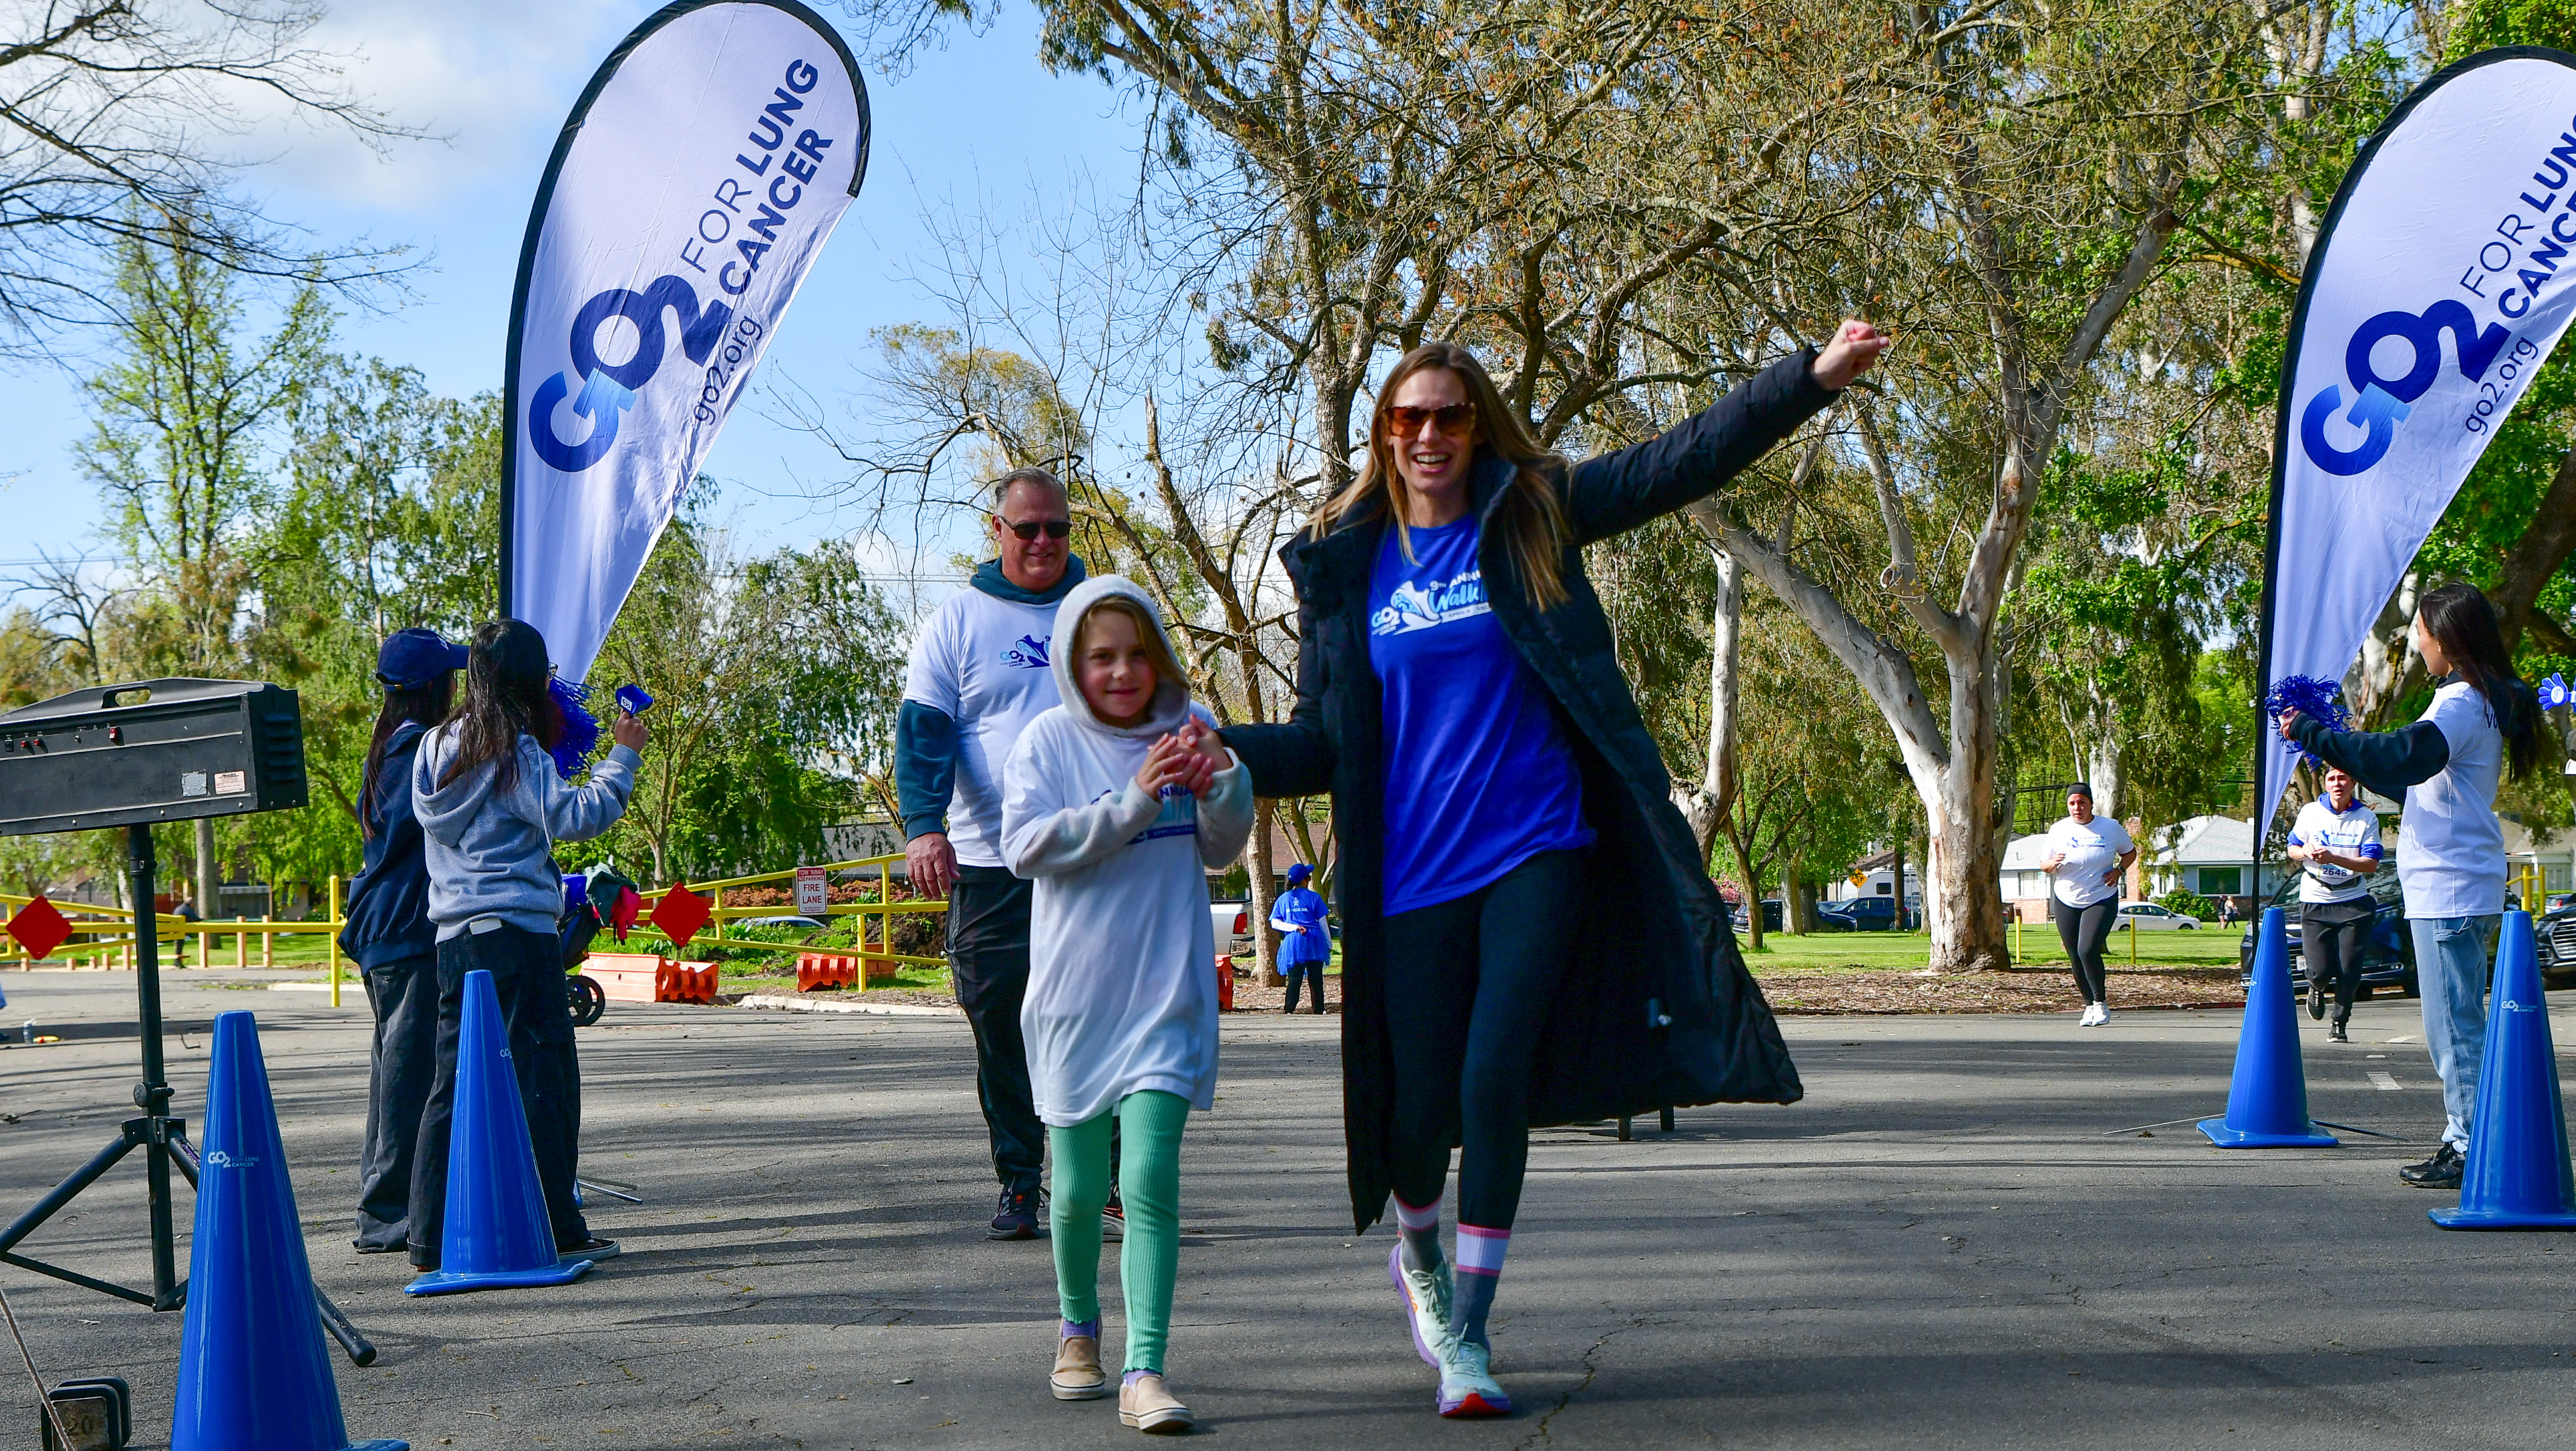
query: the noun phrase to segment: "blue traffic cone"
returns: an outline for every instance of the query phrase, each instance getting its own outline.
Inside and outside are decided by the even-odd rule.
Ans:
[[[2301,1056],[2296,1032],[2287,959],[2284,909],[2266,908],[2259,933],[2225,1118],[2202,1121],[2197,1126],[2215,1145],[2225,1148],[2336,1147],[2339,1140],[2319,1131],[2309,1117]]]
[[[439,1270],[425,1273],[406,1288],[406,1294],[422,1295],[494,1288],[560,1285],[589,1272],[594,1261],[558,1256],[491,972],[476,970],[465,975]]]
[[[172,1434],[171,1451],[407,1451],[401,1441],[349,1442],[317,1315],[314,1289],[253,1014],[234,1010],[216,1018]]]
[[[2576,1229],[2576,1174],[2571,1174],[2569,1143],[2530,915],[2517,911],[2504,913],[2459,1208],[2429,1211],[2435,1224],[2452,1229]]]

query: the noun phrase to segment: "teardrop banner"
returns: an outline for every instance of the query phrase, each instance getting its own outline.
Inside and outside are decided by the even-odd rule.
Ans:
[[[2411,92],[2353,161],[2310,253],[2283,362],[2260,631],[2265,696],[2272,699],[2284,682],[2339,682],[2433,526],[2576,314],[2576,55],[2535,46],[2482,51],[2442,70]],[[2279,744],[2257,753],[2257,849],[2289,778],[2296,749]]]
[[[796,0],[679,0],[646,19],[605,61],[572,111],[543,176],[526,232],[511,316],[505,384],[499,608],[543,632],[562,679],[583,681],[631,587],[865,174],[871,130],[867,94],[852,53],[827,22]]]

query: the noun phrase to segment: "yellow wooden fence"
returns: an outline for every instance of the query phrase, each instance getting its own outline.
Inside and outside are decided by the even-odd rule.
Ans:
[[[273,918],[193,921],[168,913],[154,913],[156,939],[170,954],[170,966],[186,969],[188,939],[195,939],[195,968],[217,967],[218,939],[230,938],[233,968],[274,967],[276,940],[281,935],[324,935],[332,1004],[340,1005],[343,975],[338,936],[345,924],[343,879],[329,878],[323,917],[283,922]],[[892,865],[905,859],[897,854],[824,864],[827,875],[876,868],[878,900],[826,906],[827,915],[861,917],[857,944],[845,955],[904,964],[941,966],[944,958],[894,953],[891,935],[894,917],[945,912],[946,900],[888,901]],[[135,941],[132,909],[99,904],[52,902],[73,927],[75,937],[56,950],[53,959],[96,968],[131,967]],[[796,868],[684,886],[714,898],[708,924],[690,943],[792,954],[808,950],[800,945],[722,936],[723,923],[749,918],[800,915],[793,904],[725,906],[725,891],[795,879]],[[12,937],[0,931],[0,965],[32,966],[32,956]],[[0,925],[34,899],[0,893]],[[645,918],[672,887],[645,893]],[[668,935],[641,919],[633,931],[669,940]],[[259,939],[255,963],[250,943]]]

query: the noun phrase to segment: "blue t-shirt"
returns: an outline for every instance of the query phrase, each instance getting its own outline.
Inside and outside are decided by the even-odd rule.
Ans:
[[[1270,925],[1280,928],[1292,926],[1306,929],[1301,932],[1283,932],[1278,949],[1277,961],[1281,968],[1302,964],[1330,962],[1331,942],[1326,905],[1318,892],[1302,886],[1291,886],[1274,901],[1270,915]]]
[[[1538,852],[1584,847],[1594,839],[1583,815],[1578,764],[1539,683],[1490,611],[1477,553],[1478,532],[1472,516],[1438,528],[1410,530],[1415,560],[1405,560],[1395,526],[1388,526],[1373,574],[1370,599],[1370,661],[1383,683],[1386,825],[1385,912],[1390,915],[1448,902],[1486,887]]]

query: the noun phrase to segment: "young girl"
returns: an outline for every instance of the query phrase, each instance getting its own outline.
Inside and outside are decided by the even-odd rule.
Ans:
[[[408,1212],[418,1130],[434,1071],[437,1031],[436,931],[427,914],[428,875],[421,827],[413,812],[411,781],[417,749],[426,731],[443,723],[451,710],[455,672],[465,664],[467,651],[426,628],[410,628],[393,633],[381,646],[376,676],[386,693],[361,777],[363,869],[350,885],[340,945],[361,968],[375,1019],[369,1100],[359,1181],[360,1203],[354,1245],[361,1254],[404,1251],[408,1243]]]
[[[542,634],[522,621],[500,620],[478,629],[469,651],[466,699],[453,716],[420,744],[410,782],[429,875],[428,915],[436,930],[437,1063],[420,1126],[409,1216],[409,1260],[423,1270],[439,1269],[464,982],[476,969],[492,972],[558,1252],[597,1260],[616,1253],[615,1243],[592,1237],[575,1192],[579,1106],[578,1068],[557,930],[565,896],[551,845],[596,837],[623,816],[648,733],[637,718],[622,713],[612,726],[616,744],[577,788],[560,779],[548,750],[561,736],[564,720],[548,688],[553,669]]]
[[[1013,874],[1033,881],[1031,974],[1021,1018],[1037,1112],[1047,1126],[1054,1161],[1051,1224],[1062,1321],[1051,1385],[1057,1399],[1095,1399],[1107,1393],[1098,1350],[1101,1318],[1096,1288],[1114,1113],[1124,1144],[1119,1186],[1127,1214],[1121,1274],[1128,1333],[1119,1411],[1123,1424],[1153,1433],[1187,1431],[1194,1418],[1164,1385],[1165,1347],[1178,1250],[1178,1149],[1188,1111],[1212,1106],[1218,1048],[1214,948],[1204,870],[1232,861],[1248,839],[1253,809],[1247,773],[1219,748],[1201,744],[1214,722],[1194,707],[1152,601],[1129,580],[1105,575],[1078,585],[1061,604],[1053,669],[1062,703],[1029,724],[1005,766],[1001,853]]]

